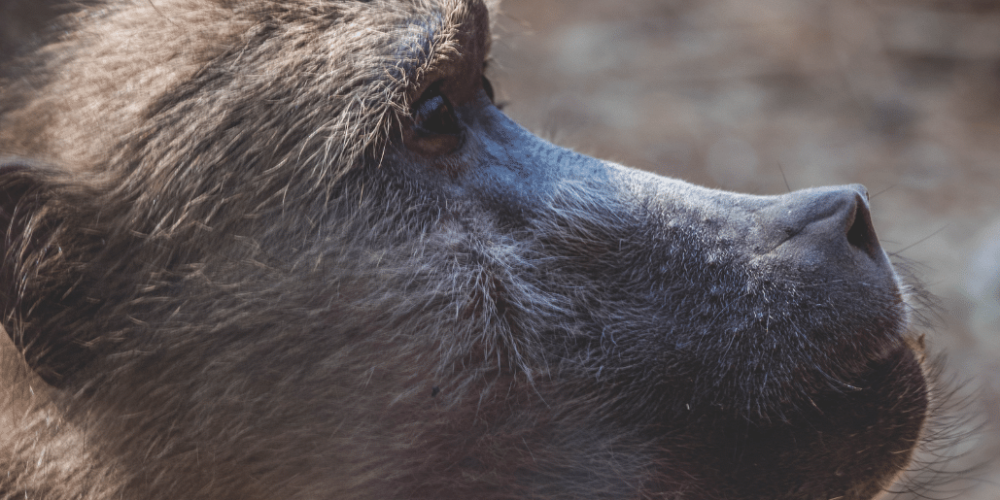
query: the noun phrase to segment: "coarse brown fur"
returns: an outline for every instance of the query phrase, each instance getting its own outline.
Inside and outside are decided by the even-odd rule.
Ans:
[[[929,397],[920,348],[909,326],[909,291],[890,266],[871,226],[865,190],[858,186],[816,189],[770,197],[736,195],[645,174],[549,145],[514,125],[494,107],[483,69],[491,44],[488,7],[478,0],[276,1],[128,0],[96,4],[65,18],[65,32],[11,66],[0,92],[0,190],[0,221],[6,229],[0,287],[6,332],[0,376],[0,497],[54,499],[459,498],[873,499],[906,467],[925,420]]]

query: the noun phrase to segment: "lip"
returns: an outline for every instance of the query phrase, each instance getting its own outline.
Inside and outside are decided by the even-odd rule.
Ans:
[[[929,410],[930,395],[921,360],[908,345],[901,343],[882,360],[869,363],[869,370],[856,378],[853,385],[811,397],[812,407],[789,419],[749,430],[745,423],[729,423],[733,428],[723,435],[724,439],[741,438],[744,442],[727,445],[743,453],[736,461],[740,465],[724,464],[723,470],[738,470],[731,483],[740,487],[740,500],[767,498],[839,498],[850,499],[873,498],[895,481],[901,473],[906,471],[919,444],[925,439],[924,430]],[[769,463],[774,474],[786,476],[782,481],[761,481],[755,463]],[[761,484],[772,485],[777,483],[789,485],[787,490],[755,489]],[[800,453],[802,449],[814,450],[805,460]],[[836,471],[836,474],[816,475],[816,470]]]

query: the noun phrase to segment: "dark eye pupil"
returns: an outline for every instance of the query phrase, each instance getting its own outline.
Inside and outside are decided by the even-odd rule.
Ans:
[[[459,133],[458,123],[450,104],[443,95],[437,94],[420,101],[415,107],[414,114],[415,124],[420,131],[429,134],[446,134],[453,135]]]

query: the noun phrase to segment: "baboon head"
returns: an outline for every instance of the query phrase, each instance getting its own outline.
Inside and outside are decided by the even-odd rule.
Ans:
[[[757,197],[703,188],[585,156],[550,144],[515,124],[495,106],[486,68],[491,40],[487,6],[479,0],[282,1],[136,0],[95,5],[69,17],[58,39],[28,56],[0,94],[0,224],[4,229],[0,294],[8,336],[0,438],[0,495],[5,498],[408,499],[519,499],[866,500],[877,496],[907,465],[921,434],[929,398],[918,343],[908,325],[908,293],[875,236],[865,188],[855,185]]]

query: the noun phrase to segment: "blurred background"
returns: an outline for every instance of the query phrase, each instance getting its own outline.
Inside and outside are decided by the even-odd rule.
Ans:
[[[869,188],[875,226],[885,249],[909,266],[935,297],[936,309],[925,311],[930,349],[946,356],[942,378],[958,392],[944,412],[964,419],[943,421],[945,434],[964,438],[939,442],[951,446],[926,453],[918,467],[949,470],[922,492],[901,494],[895,498],[1000,499],[1000,414],[1000,2],[989,0],[503,0],[494,50],[493,81],[510,117],[552,141],[592,155],[715,188],[769,195],[825,184],[863,183]],[[945,464],[934,462],[934,453],[963,455]]]
[[[510,117],[554,142],[589,154],[712,187],[765,195],[825,184],[863,183],[870,189],[874,221],[884,247],[918,275],[935,298],[936,307],[925,312],[932,352],[945,354],[942,378],[958,392],[944,408],[945,419],[936,430],[962,439],[945,439],[923,455],[915,476],[935,476],[934,471],[947,471],[925,489],[897,495],[896,499],[925,498],[1000,500],[1000,409],[1000,2],[991,0],[504,0],[497,27],[492,78]],[[0,65],[20,45],[35,38],[49,21],[51,0],[0,0]],[[943,464],[934,454],[961,455]]]

